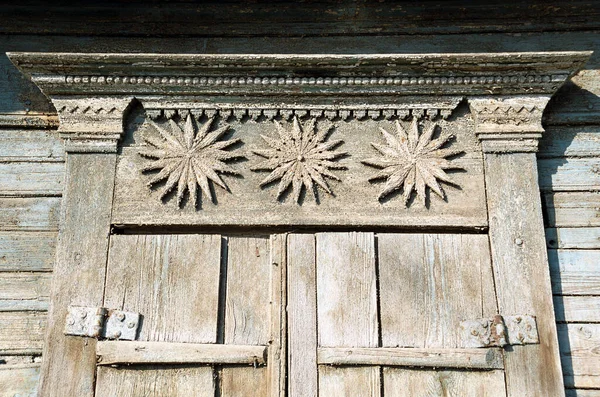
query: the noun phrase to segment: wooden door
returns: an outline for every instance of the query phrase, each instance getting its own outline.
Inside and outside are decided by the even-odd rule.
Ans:
[[[142,319],[137,341],[99,341],[97,348],[99,364],[97,372],[96,396],[259,396],[278,395],[278,358],[280,322],[280,270],[278,254],[269,236],[230,236],[194,234],[190,235],[113,235],[110,242],[104,302],[105,307],[141,313]]]
[[[460,330],[460,321],[492,316],[497,313],[488,238],[487,234],[399,234],[343,233],[293,234],[288,237],[289,396],[501,396],[506,394],[501,351],[494,349],[466,349]]]

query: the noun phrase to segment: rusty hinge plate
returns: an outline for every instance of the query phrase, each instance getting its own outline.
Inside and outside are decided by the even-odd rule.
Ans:
[[[66,335],[89,337],[101,339],[136,340],[140,317],[140,313],[121,311],[119,310],[94,307],[69,306],[64,331]]]
[[[539,339],[537,329],[536,320],[534,316],[523,315],[519,316],[503,316],[497,315],[490,319],[485,319],[467,320],[460,323],[460,329],[463,347],[492,347],[497,346],[501,347],[509,345],[539,344]]]

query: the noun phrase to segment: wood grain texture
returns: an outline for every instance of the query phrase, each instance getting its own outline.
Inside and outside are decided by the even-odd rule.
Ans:
[[[600,227],[584,227],[580,228],[547,228],[545,234],[546,234],[547,244],[548,248],[572,249],[591,250],[600,249]]]
[[[40,369],[39,364],[32,364],[28,365],[20,365],[14,366],[4,365],[0,365],[0,384],[2,387],[0,390],[0,397],[33,397],[37,396],[39,375]]]
[[[112,154],[70,154],[67,159],[64,204],[69,210],[62,213],[61,225],[56,252],[56,264],[54,268],[51,298],[51,306],[48,318],[48,327],[45,340],[40,382],[40,394],[46,396],[92,396],[94,391],[95,370],[95,340],[63,335],[67,307],[71,305],[102,306],[110,227],[110,212],[114,181],[114,175],[116,156]]]
[[[375,254],[374,233],[320,233],[316,235],[318,341],[319,347],[377,347],[379,342]],[[380,367],[334,367],[320,366],[319,371],[319,392],[321,396],[340,395],[380,396]]]
[[[559,322],[594,323],[600,323],[600,296],[554,296],[554,305],[556,316],[556,320]]]
[[[16,130],[0,130],[0,158],[3,162],[10,161],[27,161],[32,162],[43,161],[50,162],[48,161],[64,162],[64,146],[56,131],[38,130]]]
[[[65,166],[63,162],[36,162],[20,161],[18,162],[0,162],[0,195],[7,196],[27,197],[32,196],[57,196],[62,195]]]
[[[467,372],[451,371],[427,371],[415,369],[398,371],[391,368],[384,368],[384,396],[389,397],[414,396],[433,397],[451,396],[472,397],[493,397],[505,395],[504,377],[502,371]]]
[[[30,354],[39,355],[42,349],[47,321],[47,312],[23,311],[18,312],[0,312],[0,354]]]
[[[271,331],[269,321],[271,317],[270,308],[270,291],[271,269],[269,238],[265,237],[252,237],[234,236],[228,238],[226,308],[224,338],[224,344],[241,344],[266,345],[269,341]],[[247,395],[251,394],[264,396],[268,395],[269,385],[269,374],[266,368],[227,367],[222,369],[221,376],[221,392],[223,397]]]
[[[571,191],[579,191],[600,190],[600,172],[597,159],[593,158],[571,158],[564,157],[555,159],[542,159],[538,160],[540,189],[543,191],[552,191],[556,192]]]
[[[288,258],[287,251],[287,234],[275,234],[270,236],[270,246],[271,278],[270,339],[268,351],[268,358],[269,396],[274,397],[284,397],[287,392],[287,364],[288,350],[287,346],[288,342],[287,331],[288,333],[287,320],[287,262]]]
[[[541,205],[537,182],[536,155],[531,153],[513,153],[509,154],[484,154],[490,225],[489,231],[492,259],[499,312],[503,314],[515,314],[524,313],[536,316],[540,345],[513,346],[513,350],[505,354],[505,368],[508,396],[536,395],[553,396],[564,396],[564,388],[562,380],[555,321],[552,302],[551,286],[543,225]]]
[[[317,306],[316,273],[316,257],[315,236],[311,234],[289,234],[288,239],[288,303],[287,307],[288,319],[288,364],[289,368],[288,373],[289,378],[288,383],[290,396],[318,397],[317,339]]]
[[[57,236],[55,232],[0,232],[0,272],[23,271],[51,271],[54,264],[56,244],[56,238]]]
[[[548,250],[553,293],[559,295],[600,295],[600,250]]]
[[[51,273],[13,273],[5,272],[0,274],[0,311],[47,311],[49,302]]]
[[[600,389],[567,389],[566,392],[566,397],[600,397]]]
[[[596,157],[600,156],[600,139],[597,126],[550,126],[542,136],[538,154],[538,158],[584,157]]]
[[[107,271],[104,306],[143,314],[143,322],[138,339],[142,341],[165,342],[214,343],[217,339],[218,295],[220,272],[221,237],[216,235],[116,235],[111,237],[109,261]],[[211,367],[196,368],[181,372],[167,371],[159,367],[145,371],[146,376],[138,375],[131,371],[117,371],[111,368],[98,368],[97,395],[119,395],[121,384],[130,384],[133,390],[161,390],[162,384],[177,385],[176,393],[181,393],[185,390],[195,390],[195,395],[214,396],[213,371]]]
[[[587,388],[596,388],[600,389],[600,373],[598,369],[600,365],[600,324],[561,324],[558,326],[561,352],[561,359],[566,387]]]
[[[0,197],[0,230],[7,231],[57,231],[60,217],[61,198],[57,197],[32,197],[28,198],[8,197]]]
[[[543,194],[544,209],[546,217],[546,225],[549,227],[583,227],[600,226],[600,192],[595,192],[587,191],[585,192],[556,192]]]

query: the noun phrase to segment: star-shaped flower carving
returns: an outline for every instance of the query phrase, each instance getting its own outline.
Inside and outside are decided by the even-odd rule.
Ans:
[[[145,136],[144,140],[149,147],[140,151],[139,155],[151,160],[142,168],[142,172],[154,170],[160,170],[147,184],[151,188],[160,181],[167,180],[160,194],[161,200],[176,187],[177,204],[181,206],[186,189],[195,208],[197,204],[198,186],[203,194],[214,203],[214,199],[211,193],[209,181],[229,192],[228,188],[218,173],[238,174],[233,168],[224,162],[241,156],[224,149],[240,141],[239,139],[219,140],[230,127],[225,125],[211,131],[215,119],[212,118],[198,128],[192,117],[188,115],[182,128],[172,119],[162,125],[152,122],[160,137],[150,136]]]
[[[253,150],[254,153],[266,159],[251,169],[255,171],[272,171],[259,185],[264,186],[279,180],[277,199],[291,186],[293,200],[298,203],[303,189],[312,191],[316,202],[317,198],[317,186],[329,194],[334,195],[325,178],[341,181],[331,170],[347,168],[335,161],[347,153],[335,150],[343,141],[339,140],[328,141],[329,133],[332,127],[320,129],[316,127],[316,120],[312,118],[301,124],[297,117],[295,117],[290,130],[274,120],[278,136],[276,137],[260,135],[270,149]]]
[[[382,169],[368,181],[386,179],[386,182],[380,194],[379,199],[383,199],[392,192],[402,189],[404,205],[407,205],[413,191],[415,191],[422,204],[425,205],[427,187],[445,200],[445,193],[438,181],[444,182],[456,185],[444,170],[462,168],[453,164],[447,158],[463,152],[445,147],[453,136],[449,134],[442,133],[438,138],[433,139],[438,124],[431,124],[423,133],[419,135],[419,125],[414,117],[408,132],[403,128],[399,121],[396,121],[396,134],[390,133],[384,129],[380,129],[386,144],[372,143],[372,145],[382,156],[363,160],[362,163]]]

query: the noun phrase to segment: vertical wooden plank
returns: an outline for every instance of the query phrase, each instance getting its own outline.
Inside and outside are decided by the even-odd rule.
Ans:
[[[110,227],[111,205],[113,195],[116,154],[88,154],[72,153],[67,156],[66,167],[66,179],[63,199],[63,210],[61,214],[61,226],[58,239],[51,297],[51,308],[49,314],[43,354],[44,358],[41,369],[40,395],[61,397],[70,396],[84,397],[93,395],[94,389],[96,356],[94,339],[69,336],[62,334],[68,305],[101,306],[102,302]]]
[[[288,341],[289,354],[288,358],[289,366],[289,396],[317,397],[318,392],[317,343],[317,309],[315,236],[311,234],[290,234],[288,238]]]
[[[269,396],[274,397],[285,397],[287,392],[286,386],[287,368],[287,318],[285,309],[287,300],[287,234],[276,235],[271,236],[270,240],[271,256],[271,319],[270,323],[271,333],[271,337],[268,354],[269,389]]]
[[[486,185],[488,197],[489,229],[491,249],[499,309],[501,314],[527,314],[536,316],[540,343],[536,345],[515,346],[505,354],[505,368],[508,396],[564,396],[555,320],[540,198],[535,153],[516,153],[504,154],[484,153]]]
[[[265,237],[236,237],[228,238],[227,282],[224,344],[268,345],[270,337],[270,284],[271,271],[269,239]],[[221,392],[223,397],[244,396],[250,395],[263,396],[268,395],[268,372],[266,368],[238,367],[226,367],[222,369],[221,380]]]
[[[317,237],[317,301],[318,323],[318,342],[320,347],[378,347],[377,300],[374,233],[319,233]],[[337,395],[380,396],[380,367],[329,368],[323,367],[319,369],[319,393],[323,396]]]
[[[219,235],[115,235],[111,240],[104,306],[142,313],[144,319],[138,340],[151,341],[205,343],[217,343],[218,295],[220,272],[221,239]],[[120,370],[108,367],[98,367],[97,396],[133,396],[137,395],[152,396],[188,396],[193,389],[193,396],[214,397],[213,371],[211,367],[202,367],[182,369],[174,369],[167,366],[156,366],[138,370]]]
[[[449,348],[463,347],[459,332],[459,325],[462,320],[494,316],[497,312],[488,239],[487,235],[429,234],[377,234],[380,284],[382,347]],[[484,376],[480,372],[420,370],[397,368],[384,368],[384,396],[422,395],[433,396],[456,395],[474,396],[483,395],[496,396],[505,393],[503,371],[491,371]]]

